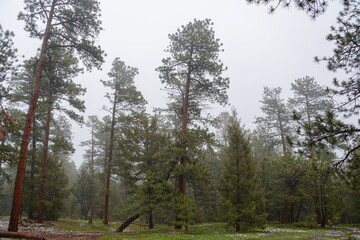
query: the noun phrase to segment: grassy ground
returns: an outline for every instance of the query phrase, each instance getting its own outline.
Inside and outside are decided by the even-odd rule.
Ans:
[[[296,228],[289,226],[269,225],[264,229],[243,233],[236,233],[226,228],[224,224],[220,223],[211,223],[207,224],[192,225],[188,233],[183,230],[175,230],[172,228],[165,226],[157,226],[152,230],[131,226],[130,227],[127,232],[114,234],[105,235],[99,238],[99,240],[114,240],[118,239],[124,240],[137,239],[135,240],[146,239],[154,239],[163,240],[167,239],[171,240],[210,239],[218,240],[223,239],[225,240],[230,239],[261,239],[266,240],[289,239],[333,239],[338,239],[351,240],[360,239],[360,229],[358,228],[345,226],[334,228],[327,228],[323,229],[319,228],[310,229],[304,228]]]
[[[223,223],[211,223],[191,225],[189,230],[186,234],[185,230],[176,230],[166,225],[156,225],[154,229],[150,230],[146,228],[143,224],[132,224],[122,233],[115,233],[115,230],[121,223],[112,222],[108,225],[104,225],[101,220],[96,220],[92,225],[83,220],[74,220],[64,219],[55,221],[47,221],[39,229],[43,229],[38,233],[45,236],[49,239],[88,239],[111,240],[139,240],[143,239],[164,240],[191,240],[198,239],[203,240],[207,239],[212,240],[244,239],[253,240],[258,239],[269,240],[288,239],[329,240],[333,239],[346,240],[353,240],[360,239],[360,225],[344,225],[336,227],[329,227],[323,228],[317,227],[313,228],[297,227],[289,225],[278,225],[274,224],[268,225],[263,229],[259,229],[243,233],[236,233],[230,229]],[[31,224],[30,227],[34,227],[30,231],[35,230],[35,226]]]

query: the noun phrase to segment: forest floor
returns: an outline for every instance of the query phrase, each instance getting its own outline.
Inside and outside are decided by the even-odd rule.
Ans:
[[[322,228],[318,227],[312,228],[295,227],[290,225],[267,225],[265,229],[260,229],[244,233],[236,233],[226,228],[225,223],[213,223],[190,225],[188,233],[184,230],[176,230],[166,225],[157,225],[154,229],[150,230],[141,224],[132,224],[122,233],[115,233],[115,229],[122,223],[111,222],[108,226],[103,225],[100,220],[94,221],[94,224],[88,224],[87,221],[63,219],[55,221],[47,221],[43,224],[40,224],[28,221],[23,221],[19,228],[19,232],[31,233],[41,235],[50,240],[84,240],[88,239],[107,240],[130,240],[151,239],[190,240],[197,239],[206,240],[213,240],[243,239],[252,240],[256,239],[271,240],[285,239],[320,240],[336,239],[347,240],[353,240],[360,239],[360,225],[330,227]],[[6,231],[8,224],[8,218],[4,218],[0,220],[0,231]]]

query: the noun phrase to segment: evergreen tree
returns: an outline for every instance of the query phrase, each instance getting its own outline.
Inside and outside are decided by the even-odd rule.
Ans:
[[[263,136],[268,146],[272,145],[277,146],[281,144],[284,157],[288,152],[287,139],[290,135],[289,117],[289,113],[286,108],[286,106],[283,102],[284,100],[280,98],[281,88],[274,88],[264,87],[264,91],[263,98],[260,102],[262,103],[261,109],[265,116],[263,117],[257,117],[255,122],[257,125],[258,132]]]
[[[308,158],[314,161],[315,153],[314,130],[314,126],[316,119],[320,116],[324,116],[326,112],[330,110],[333,106],[333,102],[327,92],[325,88],[319,85],[314,78],[307,77],[304,78],[296,79],[295,82],[291,84],[291,89],[294,93],[294,97],[289,99],[288,103],[289,107],[293,112],[293,118],[296,122],[296,130],[300,152],[310,157]],[[300,148],[304,146],[305,150]]]
[[[329,70],[333,71],[342,70],[347,74],[348,79],[341,81],[334,79],[335,88],[329,92],[339,97],[340,101],[335,110],[322,117],[317,120],[317,128],[319,136],[316,140],[320,141],[324,140],[336,146],[346,141],[347,145],[344,149],[344,158],[337,164],[340,164],[353,156],[358,149],[360,149],[360,145],[358,140],[360,136],[360,123],[357,117],[360,111],[360,106],[358,102],[360,97],[360,75],[359,71],[360,45],[359,29],[360,25],[360,7],[357,0],[343,0],[344,9],[339,14],[337,18],[337,26],[331,26],[331,32],[326,38],[335,44],[334,54],[330,57],[325,57],[321,60],[327,61]],[[346,118],[353,117],[351,121],[341,121],[336,118],[340,113]],[[314,60],[320,60],[317,56]]]
[[[224,171],[220,180],[219,189],[222,196],[221,203],[224,213],[224,219],[228,222],[230,226],[235,227],[235,231],[245,231],[252,227],[261,226],[265,223],[265,215],[263,211],[263,194],[258,185],[258,177],[256,173],[256,166],[251,147],[249,137],[243,127],[240,126],[240,124],[235,111],[227,128],[228,132],[228,146],[226,150],[227,157],[224,161]]]
[[[215,33],[212,27],[213,23],[209,19],[199,20],[195,20],[182,27],[176,33],[168,35],[171,41],[167,51],[171,56],[162,60],[163,65],[157,68],[162,83],[166,84],[166,88],[172,101],[169,105],[176,113],[179,113],[178,119],[181,119],[181,138],[180,142],[181,148],[185,155],[180,157],[180,165],[185,165],[187,143],[185,142],[188,125],[192,121],[197,120],[200,118],[204,104],[207,100],[212,103],[217,102],[221,104],[226,104],[228,99],[226,93],[229,83],[229,78],[222,78],[222,72],[226,70],[219,58],[222,44],[215,37]],[[185,196],[185,183],[184,174],[180,173],[177,180],[177,185],[178,191]],[[179,224],[175,228],[182,228]]]
[[[55,0],[38,1],[34,0],[30,0],[26,2],[25,12],[20,13],[18,17],[25,21],[26,25],[25,29],[30,32],[30,36],[42,39],[43,41],[40,52],[37,68],[35,85],[26,119],[22,140],[14,191],[11,215],[8,230],[16,232],[18,229],[18,220],[20,213],[21,197],[21,193],[24,177],[29,140],[33,120],[39,96],[45,55],[48,49],[48,41],[51,39],[57,39],[57,45],[51,46],[56,48],[63,47],[76,49],[85,66],[89,68],[101,66],[103,53],[99,47],[94,46],[94,41],[101,29],[100,25],[101,23],[98,19],[100,9],[97,1],[93,0],[79,1],[73,0],[69,1]],[[46,22],[45,30],[37,28],[41,24]]]
[[[126,66],[119,58],[115,58],[113,62],[111,71],[108,74],[111,79],[107,81],[101,81],[105,86],[111,88],[112,93],[107,93],[106,96],[110,101],[113,105],[111,109],[111,123],[108,158],[107,165],[106,182],[104,210],[104,224],[108,224],[109,198],[111,171],[111,166],[113,157],[115,134],[115,127],[118,118],[126,116],[126,113],[137,112],[141,112],[144,108],[146,102],[141,94],[134,85],[134,78],[138,73],[137,68]]]
[[[16,55],[17,49],[14,48],[14,44],[12,38],[14,37],[14,33],[8,30],[4,31],[0,23],[0,185],[7,176],[3,170],[3,165],[15,161],[12,159],[16,158],[16,153],[17,151],[14,145],[9,141],[8,136],[10,134],[16,134],[18,128],[15,117],[10,114],[9,111],[4,104],[4,102],[8,97],[8,93],[7,89],[3,85],[10,75],[14,73],[15,68],[14,64],[17,60]]]

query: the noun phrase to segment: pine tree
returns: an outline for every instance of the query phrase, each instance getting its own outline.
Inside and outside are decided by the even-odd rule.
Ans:
[[[262,103],[261,109],[265,116],[256,118],[256,122],[258,131],[263,137],[267,144],[277,146],[281,144],[284,157],[288,153],[287,138],[290,134],[290,127],[289,125],[290,115],[283,101],[280,96],[281,88],[274,88],[264,87],[264,91],[263,98],[260,102]]]
[[[25,21],[26,25],[25,29],[30,32],[30,36],[43,39],[36,72],[36,78],[35,85],[25,123],[24,132],[23,134],[15,183],[11,215],[8,230],[16,232],[18,229],[18,219],[20,215],[21,195],[26,165],[26,160],[31,130],[40,91],[42,78],[43,66],[49,46],[48,41],[56,38],[58,45],[51,47],[56,48],[62,47],[76,49],[85,66],[90,69],[95,66],[99,68],[103,60],[103,52],[99,46],[94,46],[94,41],[101,29],[100,24],[102,23],[98,19],[100,13],[99,4],[96,0],[78,1],[73,0],[64,2],[60,0],[50,0],[42,1],[30,0],[26,2],[25,12],[20,13],[18,17]],[[46,22],[45,29],[39,29],[38,26]]]
[[[212,103],[217,102],[221,104],[226,104],[228,99],[226,91],[229,86],[229,79],[221,76],[226,69],[219,58],[222,45],[219,40],[215,38],[215,33],[212,27],[213,24],[210,19],[200,20],[195,20],[177,30],[177,32],[169,35],[170,43],[167,51],[171,56],[162,60],[163,65],[157,68],[162,83],[166,84],[166,88],[172,101],[168,106],[178,114],[177,118],[181,120],[181,133],[180,146],[184,154],[179,160],[180,165],[185,165],[187,144],[185,140],[188,128],[188,124],[200,118],[205,102],[207,101]],[[179,192],[184,195],[186,191],[185,184],[184,174],[180,173],[177,179],[177,187]],[[181,225],[176,225],[175,228],[181,228]]]
[[[265,215],[263,212],[263,196],[258,184],[258,177],[256,173],[256,165],[251,148],[249,136],[247,134],[244,128],[240,126],[240,122],[237,118],[236,113],[234,112],[227,129],[228,133],[228,147],[226,147],[226,158],[224,161],[224,171],[220,180],[219,189],[222,196],[221,203],[224,213],[224,218],[230,226],[235,227],[235,231],[245,231],[252,227],[261,226],[264,224],[265,219]]]
[[[146,102],[141,93],[136,88],[134,84],[134,78],[138,73],[137,68],[126,66],[125,63],[118,58],[115,58],[113,62],[111,71],[108,74],[111,80],[105,81],[101,81],[105,86],[111,88],[112,93],[107,93],[106,96],[110,101],[113,105],[110,111],[112,115],[111,118],[111,124],[109,144],[109,149],[107,165],[106,179],[106,183],[104,207],[104,224],[108,224],[109,201],[109,197],[111,173],[111,166],[113,158],[115,135],[115,127],[118,118],[126,116],[126,113],[137,112],[141,112],[144,108]]]

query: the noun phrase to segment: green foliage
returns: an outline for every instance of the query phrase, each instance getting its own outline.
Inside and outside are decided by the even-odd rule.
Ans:
[[[280,96],[281,92],[281,88],[274,88],[264,87],[263,99],[260,101],[262,104],[261,109],[264,114],[264,117],[257,117],[255,122],[257,125],[257,130],[260,135],[263,139],[268,147],[272,149],[278,148],[281,144],[284,156],[287,152],[287,145],[286,138],[291,136],[290,125],[290,115],[283,100]]]
[[[317,18],[319,15],[325,12],[328,4],[328,0],[294,0],[293,3],[297,8],[304,11],[313,19]],[[271,13],[275,11],[279,6],[283,6],[284,8],[288,8],[292,2],[293,1],[289,0],[247,0],[248,3],[262,4],[266,5],[274,2],[275,4],[274,5],[270,5],[269,12]]]
[[[221,76],[226,69],[219,58],[219,53],[222,51],[219,39],[215,38],[215,32],[212,27],[213,24],[210,19],[200,20],[195,20],[180,28],[174,33],[169,35],[170,43],[166,51],[170,56],[162,60],[162,65],[156,69],[159,72],[161,81],[165,87],[172,102],[169,103],[169,108],[175,111],[177,115],[177,119],[182,119],[186,84],[189,82],[189,99],[188,122],[199,119],[204,106],[205,100],[212,103],[217,102],[221,104],[226,104],[228,100],[226,92],[229,86],[229,79]]]
[[[334,145],[338,145],[348,141],[344,150],[345,154],[342,162],[346,161],[355,150],[360,148],[358,140],[360,131],[359,127],[360,123],[356,116],[359,114],[360,106],[358,102],[360,95],[359,87],[360,85],[359,61],[360,55],[360,40],[359,35],[360,17],[360,7],[357,0],[346,0],[342,2],[344,8],[339,14],[337,18],[337,26],[331,26],[331,33],[327,36],[327,40],[335,44],[335,48],[332,56],[320,59],[316,56],[315,61],[327,61],[329,70],[333,71],[342,70],[347,74],[348,78],[341,81],[334,79],[334,83],[335,89],[328,89],[333,94],[339,97],[340,101],[335,111],[328,113],[325,117],[318,119],[317,123],[318,133],[320,135],[319,140],[325,140]],[[338,113],[346,117],[355,116],[352,124],[336,119]]]
[[[179,220],[174,222],[175,225],[179,225],[184,226],[186,234],[187,232],[188,234],[190,224],[193,222],[197,209],[196,203],[193,198],[186,196],[187,195],[178,194],[176,197],[175,211],[178,213],[177,216]]]
[[[220,181],[219,187],[222,197],[220,200],[222,208],[224,212],[224,220],[237,231],[245,231],[253,227],[262,226],[265,222],[265,215],[263,211],[263,194],[258,185],[258,177],[256,174],[256,164],[254,160],[249,139],[244,129],[240,125],[235,112],[232,117],[228,126],[228,147],[226,147],[226,158],[224,161],[224,171]]]
[[[7,79],[8,74],[13,72],[15,69],[14,63],[17,61],[16,56],[17,49],[14,48],[14,43],[12,39],[14,37],[14,33],[8,30],[4,31],[0,23],[0,83]],[[3,95],[3,90],[4,90],[2,86],[0,86],[1,87],[0,92],[0,102],[1,102]]]
[[[103,52],[99,46],[95,46],[95,40],[102,29],[101,26],[101,22],[98,18],[100,17],[100,11],[99,2],[95,0],[83,0],[79,1],[75,0],[66,1],[56,0],[46,0],[41,2],[34,0],[25,0],[25,11],[18,14],[18,19],[25,21],[25,30],[29,32],[31,37],[43,39],[45,33],[41,27],[46,21],[50,10],[53,4],[54,6],[54,15],[51,25],[49,41],[53,44],[49,44],[48,48],[56,48],[63,47],[76,49],[77,52],[84,65],[89,69],[93,67],[101,68],[100,66],[103,61]],[[51,40],[57,40],[54,42]]]

